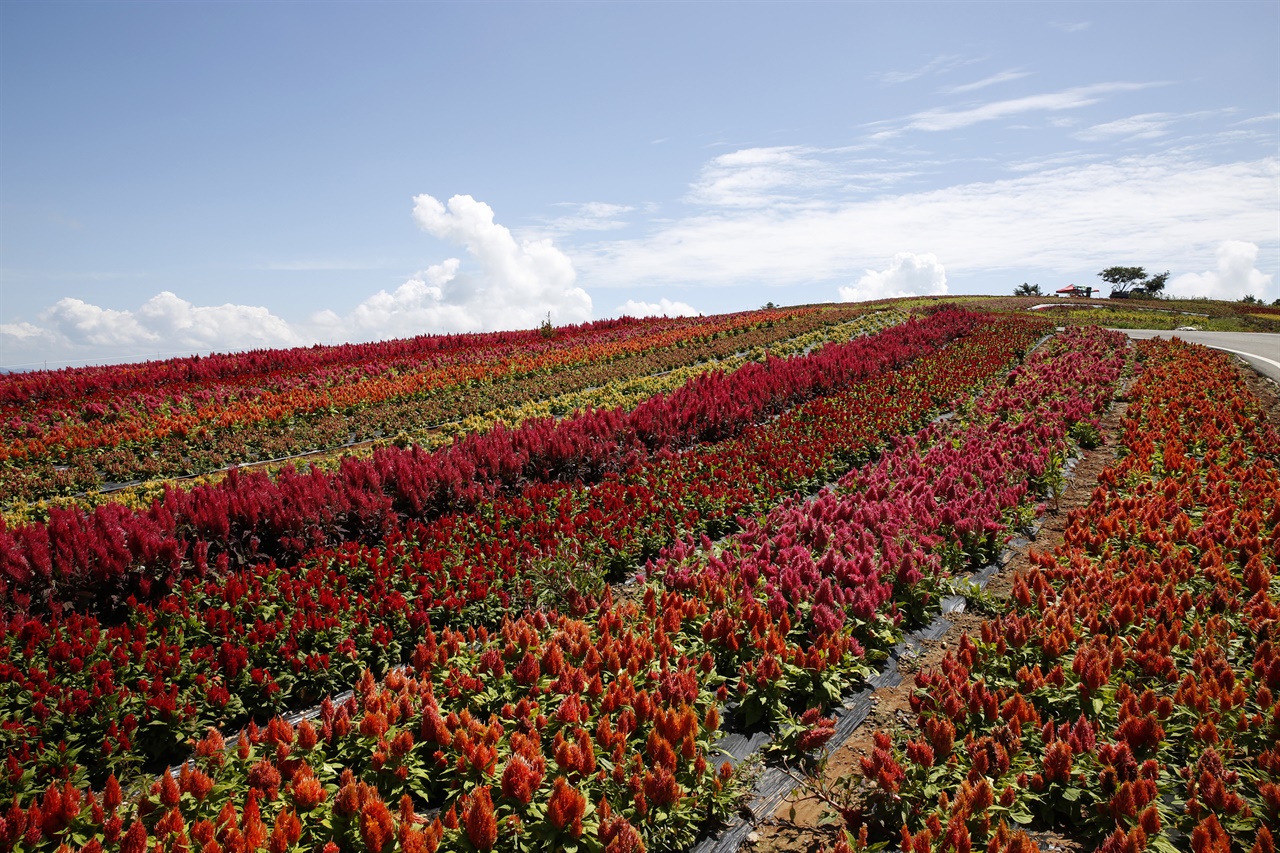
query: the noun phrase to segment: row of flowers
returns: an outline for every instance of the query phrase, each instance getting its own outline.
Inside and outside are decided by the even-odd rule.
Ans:
[[[365,666],[383,672],[407,659],[413,645],[406,640],[431,625],[497,620],[494,615],[522,605],[563,604],[582,614],[590,608],[610,566],[632,565],[677,538],[726,529],[739,514],[764,510],[792,491],[827,481],[881,445],[885,437],[911,429],[927,418],[935,403],[926,388],[953,397],[998,373],[1040,333],[1037,324],[1006,319],[895,376],[865,382],[831,400],[816,400],[727,442],[652,461],[591,487],[550,484],[497,500],[472,513],[446,517],[377,548],[352,546],[318,552],[288,571],[270,563],[185,581],[178,590],[151,603],[133,602],[126,624],[112,626],[84,613],[36,619],[13,615],[4,622],[4,718],[15,723],[1,735],[16,749],[22,766],[86,766],[99,782],[108,769],[174,756],[185,739],[211,725],[222,728],[250,717],[300,706],[350,685]],[[56,746],[65,741],[74,752],[65,755]]]
[[[935,606],[939,579],[958,549],[984,555],[1004,528],[1024,518],[1062,448],[1071,413],[1084,418],[1100,408],[1116,372],[1113,343],[1091,348],[1084,337],[1049,349],[1012,375],[1012,387],[1029,389],[1004,408],[965,407],[972,422],[934,425],[810,502],[791,501],[722,543],[684,541],[655,562],[639,602],[614,602],[607,589],[578,615],[546,616],[538,609],[494,629],[431,629],[430,621],[401,627],[386,637],[403,643],[410,671],[391,669],[381,686],[366,674],[348,704],[323,704],[319,720],[290,727],[278,719],[246,731],[228,753],[217,734],[201,739],[195,762],[176,777],[164,775],[139,802],[123,796],[115,775],[88,791],[83,768],[53,780],[34,770],[31,756],[10,762],[13,804],[0,827],[0,841],[30,849],[51,849],[65,842],[96,850],[314,848],[389,850],[679,849],[731,806],[739,775],[711,759],[714,739],[732,708],[735,725],[749,724],[754,707],[788,723],[789,748],[806,751],[820,746],[833,730],[820,709],[897,638],[904,617]],[[352,565],[334,580],[366,585],[365,611],[384,611],[375,589],[396,579],[380,565]],[[878,390],[911,396],[948,376],[922,363]],[[826,418],[886,398],[820,400],[797,411]],[[1011,323],[980,339],[988,349],[1008,346],[1018,327]],[[974,340],[952,360],[971,366],[983,357]],[[882,440],[846,426],[854,444]],[[257,607],[281,606],[292,598],[285,592]],[[358,577],[360,569],[385,572],[381,578]],[[954,397],[963,385],[935,386]],[[903,522],[904,507],[923,520]],[[1007,406],[1021,398],[1025,412]]]
[[[1158,340],[1137,345],[1145,366],[1123,423],[1122,457],[1102,474],[1090,504],[1070,515],[1063,543],[1052,554],[1032,551],[1032,569],[1016,578],[1008,608],[947,655],[939,669],[916,677],[916,735],[877,734],[877,749],[863,764],[868,820],[915,853],[1025,843],[1018,825],[1059,828],[1104,851],[1272,851],[1280,818],[1280,605],[1280,437],[1228,358],[1203,348]]]
[[[471,404],[460,399],[452,414],[460,419],[444,423],[427,422],[417,400],[381,406],[382,422],[376,431],[393,437],[348,444],[360,430],[349,431],[344,417],[331,413],[309,421],[312,425],[331,419],[335,428],[314,439],[323,450],[307,452],[305,458],[285,456],[278,461],[254,463],[254,467],[274,476],[288,465],[310,464],[332,473],[346,457],[368,458],[381,447],[415,445],[427,451],[447,446],[463,435],[486,432],[500,422],[514,427],[534,418],[562,417],[577,410],[631,408],[656,394],[672,392],[699,375],[711,371],[731,372],[750,362],[802,354],[832,342],[844,342],[906,321],[910,316],[898,311],[878,311],[774,341],[779,330],[796,331],[794,323],[763,325],[736,335],[711,339],[535,377],[455,391],[475,396]],[[74,496],[27,502],[11,502],[2,515],[9,526],[32,521],[46,521],[51,507],[91,509],[105,503],[119,503],[136,510],[147,508],[170,487],[189,489],[218,482],[226,476],[229,465],[201,475],[180,480],[154,479],[107,491],[89,491]],[[220,466],[228,458],[246,460],[267,454],[261,446],[264,430],[233,432],[242,442],[216,461]],[[22,477],[39,478],[39,466],[24,466]],[[293,441],[294,432],[282,426],[279,435]],[[479,414],[466,414],[481,405],[493,406]],[[726,354],[761,338],[765,342]],[[154,454],[148,458],[163,466],[162,454]]]
[[[255,377],[239,377],[239,385],[214,389],[185,383],[135,392],[145,403],[120,398],[102,402],[67,401],[71,411],[40,428],[29,411],[0,418],[7,435],[0,451],[0,481],[10,501],[96,489],[101,481],[122,482],[203,472],[241,462],[282,457],[302,451],[393,435],[423,423],[438,423],[517,400],[550,396],[628,376],[661,371],[779,341],[850,317],[854,308],[797,310],[792,313],[741,314],[681,321],[681,326],[637,324],[618,329],[606,324],[547,342],[537,337],[527,353],[509,345],[465,350],[466,364],[409,364],[402,359],[351,363],[337,377],[289,373],[289,388],[276,389],[273,374],[258,376],[264,386],[248,385]],[[109,404],[111,413],[91,418],[80,410],[96,412]]]
[[[579,412],[565,419],[533,419],[512,430],[499,425],[483,435],[466,435],[450,446],[429,454],[416,447],[385,447],[368,459],[344,458],[338,471],[284,469],[274,480],[264,472],[232,473],[217,484],[188,491],[171,489],[145,512],[107,503],[91,510],[54,508],[47,522],[0,529],[0,595],[6,609],[35,610],[121,605],[130,594],[148,595],[153,584],[166,588],[192,572],[201,576],[208,568],[271,560],[290,565],[311,548],[347,542],[376,543],[404,526],[469,509],[503,492],[533,484],[591,482],[657,455],[680,451],[698,442],[724,439],[803,400],[833,393],[864,377],[882,374],[974,328],[979,315],[946,311],[922,321],[906,323],[872,337],[824,347],[806,356],[749,364],[731,373],[707,372],[670,394],[655,396],[635,408]]]

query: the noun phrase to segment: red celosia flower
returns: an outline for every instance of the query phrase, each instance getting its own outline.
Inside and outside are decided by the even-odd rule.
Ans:
[[[161,804],[168,808],[172,808],[178,805],[181,793],[178,785],[171,773],[163,773],[160,785],[160,800]]]
[[[359,725],[359,731],[363,736],[373,738],[379,738],[383,736],[388,729],[388,722],[385,715],[376,711],[372,711],[365,714],[362,718]]]
[[[254,850],[264,845],[267,839],[267,828],[262,820],[256,792],[251,789],[249,793],[247,802],[241,817],[241,826],[245,843],[248,850]]]
[[[268,845],[269,853],[284,853],[299,840],[301,833],[301,823],[293,809],[285,809],[277,816]]]
[[[490,851],[497,840],[497,823],[489,787],[483,786],[474,790],[464,808],[463,820],[468,839],[480,851]]]
[[[658,765],[651,771],[646,771],[644,778],[644,794],[652,805],[663,806],[675,804],[683,795],[683,791],[672,773],[664,765]]]
[[[568,829],[570,835],[575,838],[580,837],[582,833],[582,819],[585,812],[586,800],[585,796],[569,785],[563,776],[558,776],[553,785],[553,790],[547,809],[547,817],[555,828],[561,830]]]
[[[316,730],[309,720],[303,720],[297,728],[297,744],[300,750],[308,751],[314,748],[318,741],[318,736]]]
[[[112,813],[122,804],[123,798],[123,794],[115,775],[112,772],[108,777],[103,789],[103,806],[108,813]]]
[[[370,853],[381,853],[388,844],[394,840],[394,824],[393,817],[380,797],[373,790],[363,805],[360,814],[359,829],[361,838]]]
[[[1065,782],[1069,781],[1073,763],[1073,753],[1070,745],[1065,741],[1058,740],[1050,744],[1045,753],[1044,760],[1044,779],[1049,782]]]
[[[309,766],[303,763],[295,774],[290,784],[290,790],[294,803],[299,810],[305,813],[313,809],[327,798],[327,793]],[[348,813],[354,813],[353,807]]]
[[[542,781],[543,773],[523,756],[519,754],[514,754],[507,764],[502,777],[501,789],[504,796],[526,805],[531,802],[532,798]]]
[[[248,775],[248,782],[251,788],[263,793],[270,802],[277,799],[280,785],[282,780],[278,769],[270,762],[265,759],[254,764],[251,768]]]
[[[1210,814],[1193,829],[1191,839],[1192,850],[1196,853],[1230,853],[1231,849],[1230,839],[1215,815]]]
[[[605,844],[605,853],[641,853],[645,850],[642,838],[638,830],[628,821],[620,815],[614,815],[602,821],[600,829],[600,841]]]
[[[147,853],[147,831],[141,822],[135,819],[121,842],[120,853]]]

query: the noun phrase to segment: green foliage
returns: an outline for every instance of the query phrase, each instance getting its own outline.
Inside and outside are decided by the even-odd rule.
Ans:
[[[1013,290],[1013,296],[1038,296],[1043,295],[1038,283],[1033,285],[1024,282]]]
[[[1098,273],[1099,278],[1112,285],[1113,293],[1135,293],[1140,292],[1153,294],[1162,291],[1170,275],[1169,271],[1147,278],[1144,267],[1113,266]]]

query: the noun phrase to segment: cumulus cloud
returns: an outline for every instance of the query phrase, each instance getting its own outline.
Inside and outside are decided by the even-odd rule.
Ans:
[[[591,320],[591,297],[577,285],[572,261],[548,239],[517,241],[506,227],[495,223],[492,208],[467,196],[454,196],[445,205],[427,194],[415,197],[414,217],[425,231],[464,249],[469,259],[450,258],[426,268],[395,289],[378,291],[345,316],[328,309],[313,314],[306,323],[291,324],[265,307],[242,305],[198,306],[165,290],[135,310],[106,308],[73,298],[62,298],[39,317],[40,323],[16,322],[0,325],[0,353],[7,364],[29,363],[55,352],[61,361],[140,359],[156,355],[304,345],[319,341],[356,341],[438,333],[533,328],[548,318],[557,325]],[[671,312],[687,306],[670,302]]]
[[[0,325],[0,343],[10,364],[30,363],[54,354],[60,357],[58,363],[92,360],[132,360],[164,355],[301,345],[310,341],[265,307],[231,304],[198,306],[164,290],[134,310],[111,309],[69,297],[60,299],[39,315],[40,324],[21,322]]]
[[[311,324],[324,338],[356,339],[385,338],[444,332],[457,333],[534,327],[549,318],[555,324],[586,322],[591,319],[592,298],[576,284],[576,272],[569,257],[555,247],[551,239],[516,240],[508,229],[495,221],[493,209],[467,195],[453,196],[446,204],[427,194],[415,197],[414,217],[422,228],[434,236],[463,248],[470,257],[470,267],[458,258],[450,258],[419,273],[392,291],[382,290],[365,300],[345,318],[329,310],[312,316]]]
[[[639,318],[662,316],[663,317],[686,317],[698,316],[700,312],[687,303],[674,301],[662,297],[657,303],[634,300],[629,300],[616,308],[614,312],[615,316],[627,316]]]
[[[886,270],[866,270],[854,285],[839,287],[839,301],[856,302],[887,298],[922,295],[943,295],[947,293],[945,268],[933,253],[917,254],[903,252],[895,255]]]
[[[1260,249],[1255,243],[1231,240],[1220,243],[1216,251],[1216,269],[1200,273],[1189,273],[1178,276],[1169,282],[1166,289],[1172,295],[1188,297],[1204,297],[1227,300],[1237,300],[1246,295],[1253,295],[1260,298],[1270,295],[1269,290],[1272,283],[1272,275],[1263,273],[1255,267]]]

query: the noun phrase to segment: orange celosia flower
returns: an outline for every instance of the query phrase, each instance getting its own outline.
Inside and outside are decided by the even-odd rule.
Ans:
[[[497,840],[497,823],[489,787],[483,786],[474,791],[464,807],[463,821],[468,839],[480,851],[490,851]]]

